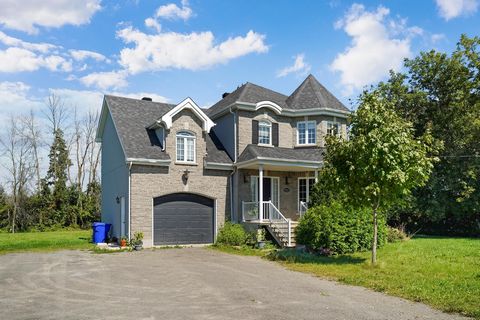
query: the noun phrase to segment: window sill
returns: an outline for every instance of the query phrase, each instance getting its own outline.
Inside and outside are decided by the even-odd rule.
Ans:
[[[265,144],[259,143],[256,145],[263,147],[275,147],[271,144]]]
[[[193,166],[197,166],[199,165],[195,162],[178,161],[175,161],[175,165],[180,165]]]

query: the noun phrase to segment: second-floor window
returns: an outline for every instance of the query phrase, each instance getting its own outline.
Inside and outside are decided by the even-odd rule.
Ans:
[[[176,160],[180,162],[188,162],[195,163],[195,137],[192,133],[185,131],[179,131],[176,136],[176,148],[177,146],[176,155]]]
[[[339,123],[331,122],[327,122],[327,135],[335,136],[339,136],[340,132],[340,127]]]
[[[266,121],[260,121],[258,125],[258,142],[259,144],[270,145],[272,144],[272,125],[270,122]]]
[[[316,142],[316,122],[314,121],[300,121],[302,122],[297,122],[297,144],[300,145],[315,144]]]

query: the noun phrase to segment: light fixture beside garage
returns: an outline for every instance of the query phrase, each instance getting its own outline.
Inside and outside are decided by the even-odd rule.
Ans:
[[[187,169],[186,169],[183,174],[182,177],[183,180],[185,184],[188,182],[189,176],[190,171]]]

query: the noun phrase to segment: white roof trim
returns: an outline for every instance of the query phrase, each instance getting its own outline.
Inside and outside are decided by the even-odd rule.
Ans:
[[[162,118],[156,122],[164,123],[166,128],[169,129],[171,128],[174,116],[184,109],[188,109],[193,112],[196,116],[202,120],[203,124],[203,131],[210,132],[210,130],[215,124],[202,110],[191,98],[187,98],[180,103],[171,110],[161,117]]]
[[[271,101],[261,101],[255,104],[255,111],[259,110],[261,108],[268,108],[272,110],[277,114],[281,114],[282,110],[282,108],[277,104]]]
[[[158,160],[154,159],[138,158],[127,158],[126,161],[127,163],[140,164],[144,165],[163,166],[169,166],[169,165],[171,162],[171,160]]]
[[[288,159],[282,159],[262,157],[257,157],[252,159],[236,163],[236,167],[240,169],[248,166],[252,164],[260,164],[276,166],[288,166],[294,167],[317,168],[321,168],[323,164],[323,161],[298,160]]]
[[[233,164],[221,163],[209,162],[205,161],[205,165],[203,166],[207,169],[220,170],[232,170],[233,168]]]

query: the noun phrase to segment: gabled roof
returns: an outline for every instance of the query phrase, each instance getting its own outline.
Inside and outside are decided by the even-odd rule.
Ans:
[[[163,150],[154,129],[150,129],[153,120],[160,118],[175,108],[176,105],[122,97],[106,95],[104,99],[104,110],[102,110],[102,117],[106,116],[104,113],[105,107],[110,113],[119,138],[125,153],[126,159],[141,159],[147,161],[159,161],[171,159],[168,153]],[[221,163],[233,163],[216,137],[212,138],[213,130],[207,137],[207,161],[212,158],[212,162]],[[100,127],[96,138],[101,138],[102,134]]]
[[[170,160],[169,154],[161,150],[161,145],[154,131],[146,127],[155,119],[170,111],[175,106],[171,104],[140,100],[116,96],[106,95],[104,102],[110,113],[114,123],[116,130],[125,153],[125,158],[161,160]]]
[[[289,109],[293,109],[297,110],[315,108],[329,108],[344,111],[350,111],[341,102],[320,83],[318,81],[314,76],[310,74],[294,92],[287,98],[286,103]]]
[[[287,96],[264,87],[248,82],[241,86],[221,100],[219,101],[207,110],[208,115],[216,113],[226,108],[232,104],[236,102],[240,102],[249,103],[255,104],[262,101],[271,101],[277,104],[282,108],[286,107],[286,102]]]
[[[339,100],[322,85],[318,81],[313,75],[309,75],[295,91],[289,96],[271,90],[248,82],[241,86],[208,109],[206,112],[210,117],[220,113],[235,103],[240,103],[257,104],[263,101],[270,101],[274,103],[284,110],[293,112],[297,111],[317,109],[320,110],[335,110],[344,114],[349,112],[349,109],[344,106]]]

